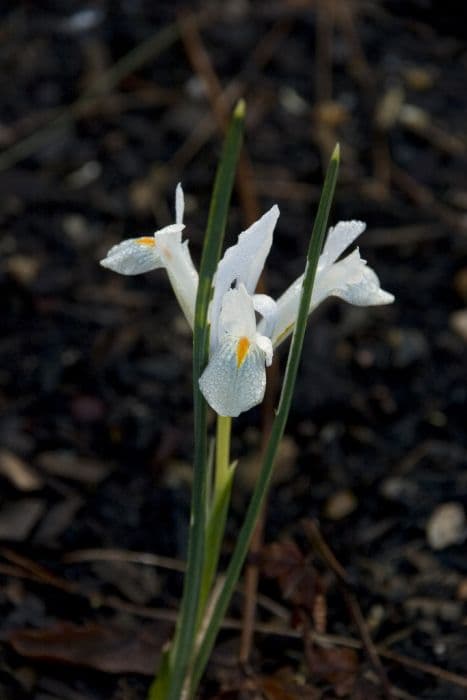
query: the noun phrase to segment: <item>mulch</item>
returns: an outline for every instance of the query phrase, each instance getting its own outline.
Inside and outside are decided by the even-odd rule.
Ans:
[[[327,160],[336,140],[342,145],[342,166],[331,220],[359,218],[369,225],[360,242],[362,254],[397,300],[393,306],[363,310],[330,300],[313,315],[307,335],[300,376],[269,502],[264,545],[251,562],[261,570],[256,631],[247,663],[238,664],[243,593],[236,594],[206,675],[200,698],[286,700],[460,699],[466,697],[467,493],[465,424],[467,315],[466,43],[453,2],[325,2],[321,0],[231,0],[220,3],[22,1],[1,9],[0,213],[0,695],[7,700],[136,700],[144,696],[162,647],[171,634],[180,593],[190,494],[192,445],[191,336],[162,271],[125,279],[97,265],[110,246],[125,237],[147,234],[172,221],[174,185],[181,180],[185,189],[187,233],[194,258],[198,261],[226,115],[240,94],[248,103],[246,149],[234,197],[227,237],[229,244],[256,215],[277,202],[282,210],[264,284],[276,296],[300,273]],[[255,475],[264,416],[258,407],[236,420],[232,453],[241,459],[225,547],[232,549]]]

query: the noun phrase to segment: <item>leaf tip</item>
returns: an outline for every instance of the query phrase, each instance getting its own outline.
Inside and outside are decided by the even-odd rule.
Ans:
[[[341,144],[337,143],[336,144],[331,157],[331,161],[336,161],[334,162],[339,163],[340,159],[340,145]]]
[[[235,119],[243,119],[245,118],[246,110],[246,103],[245,101],[242,97],[237,103],[233,114]]]

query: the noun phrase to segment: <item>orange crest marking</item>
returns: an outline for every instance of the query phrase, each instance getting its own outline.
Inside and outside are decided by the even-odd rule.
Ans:
[[[156,244],[154,237],[149,236],[145,236],[140,238],[136,239],[136,243],[140,245],[151,247],[154,247]]]
[[[238,340],[236,349],[237,363],[237,368],[241,367],[241,366],[245,360],[247,354],[250,346],[250,342],[247,337],[242,337]]]

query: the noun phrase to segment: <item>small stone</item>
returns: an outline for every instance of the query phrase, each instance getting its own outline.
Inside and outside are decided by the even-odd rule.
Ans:
[[[80,482],[85,484],[94,485],[98,484],[107,477],[111,469],[110,465],[102,463],[98,460],[78,456],[71,451],[58,449],[40,453],[37,457],[37,463],[44,471],[53,476]]]
[[[349,490],[339,490],[332,495],[327,501],[324,508],[324,516],[332,520],[340,520],[348,516],[356,509],[358,502],[354,494]]]
[[[419,490],[415,482],[405,477],[395,475],[387,478],[382,482],[380,489],[381,495],[385,498],[392,501],[401,502],[409,505],[415,501],[416,501],[419,496]]]
[[[321,103],[314,109],[314,115],[320,123],[331,128],[337,128],[349,120],[349,113],[345,106],[337,102],[329,100]]]
[[[455,312],[450,315],[450,326],[463,340],[467,342],[467,309],[463,309]]]
[[[295,90],[289,87],[283,87],[280,91],[279,96],[279,100],[282,107],[288,112],[295,115],[300,115],[304,114],[309,110],[309,106],[305,99]]]
[[[375,121],[381,131],[389,131],[398,121],[401,109],[404,103],[405,97],[403,87],[400,85],[393,85],[384,93],[377,106]]]
[[[0,474],[8,479],[18,490],[26,492],[37,490],[44,484],[39,475],[25,462],[12,452],[6,449],[0,449]]]
[[[435,81],[436,75],[435,71],[426,69],[425,67],[413,66],[406,69],[405,72],[404,77],[408,86],[409,87],[417,91],[425,91],[430,89],[433,85]]]
[[[7,265],[9,274],[20,284],[27,286],[36,278],[41,266],[40,262],[38,259],[25,255],[19,254],[11,256],[8,260]]]
[[[102,167],[98,161],[88,161],[75,171],[69,174],[67,180],[67,184],[73,189],[80,189],[89,185],[99,178],[102,171]]]
[[[0,539],[20,542],[26,540],[34,527],[44,514],[46,510],[46,506],[45,501],[35,498],[25,498],[2,506],[0,510]]]
[[[63,219],[62,224],[64,232],[71,242],[78,247],[83,247],[89,244],[93,239],[92,231],[88,224],[87,220],[81,214],[67,214]]]
[[[426,533],[428,541],[431,547],[436,550],[440,550],[452,545],[461,543],[465,540],[467,533],[465,514],[462,505],[452,502],[439,505],[432,513],[428,521],[426,528]]]
[[[407,368],[423,359],[428,355],[429,349],[429,345],[427,339],[418,329],[411,328],[395,329],[391,329],[388,333],[388,340],[393,349],[393,361],[395,366],[401,368]]]
[[[460,582],[457,588],[456,596],[459,600],[463,601],[467,601],[467,578],[463,578]]]

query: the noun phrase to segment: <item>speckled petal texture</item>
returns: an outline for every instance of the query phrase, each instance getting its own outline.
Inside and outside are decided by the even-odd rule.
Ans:
[[[258,404],[263,400],[266,383],[265,358],[263,353],[259,348],[252,344],[244,361],[239,368],[237,365],[236,340],[232,338],[226,338],[224,342],[218,346],[208,365],[200,378],[200,388],[209,405],[220,415],[234,417]]]
[[[134,238],[125,240],[111,248],[104,259],[99,262],[102,266],[124,275],[138,275],[162,267],[163,265],[156,245],[144,245],[138,242],[141,238]]]

